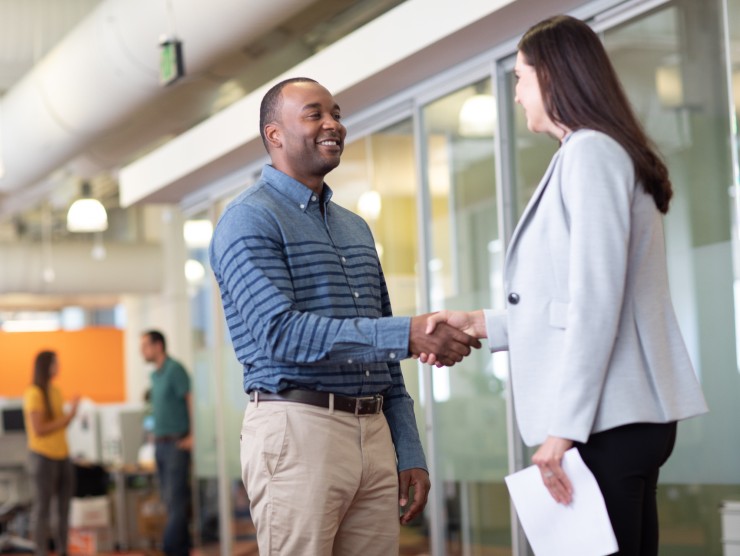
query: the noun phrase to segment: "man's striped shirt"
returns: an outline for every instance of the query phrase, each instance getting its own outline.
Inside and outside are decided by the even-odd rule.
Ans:
[[[210,248],[210,261],[220,288],[225,315],[236,354],[244,369],[244,391],[276,392],[288,388],[301,388],[354,396],[384,393],[384,408],[397,452],[399,470],[426,466],[413,413],[413,403],[404,386],[399,360],[408,356],[410,317],[393,317],[387,288],[369,227],[359,216],[331,202],[331,190],[325,183],[321,198],[306,186],[268,165],[264,169],[260,180],[229,204],[217,225]]]

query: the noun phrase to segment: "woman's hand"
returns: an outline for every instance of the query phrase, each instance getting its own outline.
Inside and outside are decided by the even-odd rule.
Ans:
[[[426,334],[432,334],[439,323],[445,323],[475,338],[485,338],[487,334],[483,310],[471,311],[473,312],[459,311],[444,310],[431,314],[427,320]],[[437,359],[436,354],[421,353],[418,358],[421,362],[440,367],[443,366]]]
[[[483,310],[478,310],[469,312],[461,311],[443,310],[430,315],[427,320],[426,334],[431,334],[434,330],[437,324],[444,322],[478,339],[483,338],[487,336]]]
[[[543,482],[556,502],[566,505],[570,504],[572,500],[573,490],[571,483],[561,466],[562,459],[566,451],[573,446],[573,441],[567,439],[556,437],[548,437],[536,452],[532,458],[532,462],[539,467],[542,476]]]
[[[66,417],[66,423],[69,424],[76,415],[78,411],[80,402],[80,396],[76,395],[71,399],[70,406],[70,410]]]

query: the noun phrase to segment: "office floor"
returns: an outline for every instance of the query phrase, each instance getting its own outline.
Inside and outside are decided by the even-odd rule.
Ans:
[[[416,530],[403,527],[400,541],[399,556],[429,556],[428,547],[428,540]],[[255,540],[245,540],[234,543],[233,556],[260,556],[257,547]],[[511,556],[511,550],[492,547],[483,547],[477,546],[474,553],[481,556]],[[217,544],[212,546],[197,548],[191,551],[191,556],[220,556],[220,548]],[[164,556],[160,551],[141,551],[139,552],[128,552],[106,553],[98,556]],[[448,546],[447,556],[460,556],[461,552],[457,546]]]

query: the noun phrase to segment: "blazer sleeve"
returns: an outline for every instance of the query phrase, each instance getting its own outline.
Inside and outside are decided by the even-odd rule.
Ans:
[[[587,440],[592,429],[604,386],[620,320],[627,275],[631,219],[631,205],[636,186],[632,160],[618,143],[604,134],[588,131],[574,136],[563,147],[563,161],[560,182],[562,200],[569,226],[569,243],[560,256],[569,256],[567,327],[564,335],[562,357],[553,364],[557,378],[552,417],[548,431],[549,435],[583,442]]]
[[[484,310],[484,314],[489,348],[492,353],[502,351],[507,351],[509,348],[507,318],[507,314],[506,310]]]

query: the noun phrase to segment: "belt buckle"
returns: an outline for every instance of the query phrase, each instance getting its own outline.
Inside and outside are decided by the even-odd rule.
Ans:
[[[367,402],[371,403],[375,403],[375,409],[370,413],[374,414],[378,414],[382,411],[383,401],[383,395],[376,395],[372,396],[355,398],[355,409],[354,413],[356,417],[361,415],[360,411],[363,405]]]

